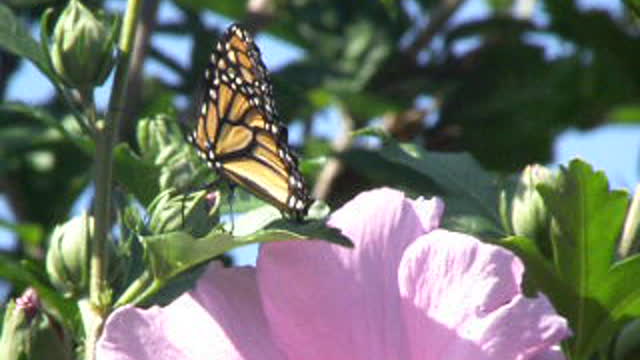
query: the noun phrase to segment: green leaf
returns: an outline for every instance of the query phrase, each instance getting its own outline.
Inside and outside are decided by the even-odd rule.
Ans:
[[[498,207],[499,195],[498,179],[483,169],[475,159],[466,153],[444,153],[428,152],[414,144],[406,143],[402,144],[391,140],[379,151],[383,159],[409,168],[433,182],[439,190],[437,194],[443,196],[447,205],[447,211],[448,215],[476,218],[473,223],[480,226],[477,217],[482,217],[486,219],[482,227],[484,232],[503,233]]]
[[[557,290],[548,293],[561,314],[568,318],[575,335],[570,341],[570,352],[578,358],[586,358],[608,342],[617,330],[632,316],[640,315],[640,293],[632,281],[640,276],[640,257],[630,258],[614,265],[615,249],[622,228],[629,199],[626,191],[610,191],[607,179],[603,172],[595,172],[590,165],[580,160],[572,160],[567,168],[562,167],[556,182],[552,184],[540,184],[537,188],[553,218],[552,232],[553,264],[556,275],[565,285],[565,291]],[[575,294],[569,303],[559,298],[571,293]],[[544,286],[544,277],[539,285]]]
[[[206,264],[201,264],[179,274],[167,281],[159,291],[147,299],[143,299],[138,305],[143,306],[147,306],[156,305],[165,306],[169,304],[174,300],[185,292],[193,289],[197,281],[204,272],[206,268]]]
[[[634,319],[640,318],[640,289],[633,285],[640,275],[640,255],[637,255],[623,260],[613,265],[606,276],[606,282],[602,283],[602,287],[595,291],[596,297],[602,301],[606,306],[608,313],[607,321],[601,322],[599,326],[595,326],[593,339],[608,338],[618,330],[625,324]]]
[[[353,246],[350,240],[341,234],[339,230],[327,226],[325,222],[316,220],[299,223],[283,220],[276,220],[263,229],[248,235],[240,236],[235,236],[219,229],[213,231],[207,236],[200,238],[195,238],[184,232],[174,232],[160,235],[148,236],[143,236],[142,241],[145,246],[148,260],[155,279],[168,279],[192,267],[225,253],[234,248],[255,243],[263,243],[296,240],[320,239],[344,246]]]
[[[88,155],[93,155],[94,149],[93,143],[86,137],[80,136],[79,131],[73,132],[74,129],[68,129],[65,126],[65,121],[60,121],[44,110],[18,103],[5,103],[0,106],[0,118],[5,118],[13,120],[12,125],[17,127],[18,123],[15,119],[19,117],[24,122],[37,122],[41,124],[44,129],[53,128],[57,130],[64,137],[75,144],[84,152]],[[1,139],[8,141],[19,142],[24,148],[25,144],[24,138],[17,137],[14,139]],[[33,139],[33,133],[29,134]],[[17,133],[14,135],[23,135]]]
[[[640,17],[640,1],[638,0],[623,0],[624,4],[628,7],[636,18],[639,17]]]
[[[21,105],[6,104],[0,107],[0,149],[1,155],[0,170],[5,178],[10,179],[17,193],[22,193],[21,200],[25,212],[29,214],[30,221],[42,225],[44,229],[51,227],[67,214],[69,209],[77,195],[83,190],[88,180],[87,171],[90,166],[90,157],[86,155],[91,151],[92,145],[86,148],[78,143],[72,143],[61,135],[60,129],[64,128],[74,138],[85,144],[86,139],[72,134],[74,129],[70,126],[71,118],[63,118],[61,122],[45,112]],[[58,131],[47,124],[52,122],[59,123]],[[84,150],[78,151],[78,145]]]
[[[55,1],[56,0],[6,0],[7,4],[15,8],[30,8],[36,6],[41,6],[44,4],[51,3]]]
[[[607,118],[614,122],[623,123],[635,124],[640,122],[640,104],[627,104],[614,107],[607,116]]]
[[[127,144],[122,143],[117,145],[114,150],[114,175],[117,180],[140,201],[145,205],[150,203],[160,191],[158,180],[160,173],[160,169],[156,166],[145,161],[139,158]]]
[[[540,251],[535,241],[525,237],[517,236],[513,236],[504,239],[500,244],[516,253],[522,259],[526,265],[526,272],[525,277],[531,281],[525,281],[525,290],[528,295],[534,295],[537,290],[541,290],[546,294],[554,294],[554,305],[559,309],[564,309],[572,306],[576,296],[570,292],[571,288],[566,286],[563,280],[559,278],[551,263],[544,256]]]
[[[0,47],[4,48],[8,51],[16,55],[28,58],[44,73],[50,77],[52,72],[47,63],[46,57],[47,55],[43,53],[39,44],[30,34],[26,26],[18,20],[10,9],[6,5],[0,4]]]
[[[215,2],[203,0],[177,0],[176,2],[181,5],[197,11],[208,9],[216,12],[226,17],[239,18],[246,14],[247,5],[247,1],[219,1]]]
[[[44,235],[42,227],[38,224],[30,223],[26,223],[16,224],[0,219],[0,227],[3,227],[13,232],[27,245],[31,247],[37,247],[41,246]]]
[[[640,356],[640,319],[635,319],[623,329],[616,340],[613,359],[618,360],[629,360],[638,359]]]
[[[240,216],[231,218],[231,224],[225,227],[233,227],[232,232],[234,236],[247,236],[261,230],[273,222],[281,218],[282,216],[278,209],[272,206],[267,205],[265,206],[263,202],[260,206],[245,213]]]

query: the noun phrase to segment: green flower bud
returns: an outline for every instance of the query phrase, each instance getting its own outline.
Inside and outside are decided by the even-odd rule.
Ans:
[[[162,192],[157,196],[149,207],[151,217],[149,228],[153,234],[160,234],[175,231],[185,231],[197,237],[206,235],[211,230],[214,223],[209,215],[217,210],[219,196],[216,197],[208,196],[205,191],[196,192],[188,195],[176,194],[174,189],[169,189]]]
[[[531,165],[526,167],[522,174],[516,190],[516,194],[512,202],[512,224],[515,235],[524,236],[539,241],[545,242],[549,239],[551,218],[542,198],[535,186],[541,184],[549,184],[554,180],[555,176],[549,169],[539,165]]]
[[[137,140],[143,157],[151,162],[153,162],[162,149],[172,145],[171,134],[169,128],[169,120],[164,116],[160,115],[152,118],[144,118],[138,121],[136,135],[137,133]]]
[[[63,81],[69,86],[84,91],[88,91],[94,87],[102,84],[106,79],[114,63],[113,54],[113,49],[115,34],[115,26],[110,30],[103,20],[97,18],[78,0],[70,0],[67,6],[59,18],[54,28],[53,37],[53,44],[51,48],[51,57],[53,68]]]
[[[46,264],[48,275],[53,284],[68,297],[73,297],[82,294],[87,288],[88,283],[89,259],[89,244],[93,230],[93,219],[86,214],[76,217],[61,225],[56,226],[53,231],[49,243],[49,247],[47,253]]]
[[[60,360],[71,359],[71,348],[68,338],[64,336],[59,327],[53,325],[53,319],[44,312],[37,294],[34,289],[28,288],[21,297],[9,303],[6,309],[0,341],[0,359],[7,360],[29,359],[38,360],[43,359]]]
[[[84,214],[74,218],[63,224],[55,227],[49,241],[49,247],[47,252],[46,263],[47,272],[52,283],[67,297],[76,298],[86,293],[88,288],[89,272],[89,248],[94,229],[94,218]],[[124,275],[122,258],[115,256],[116,249],[113,241],[110,237],[106,244],[109,258],[108,279],[111,284]]]

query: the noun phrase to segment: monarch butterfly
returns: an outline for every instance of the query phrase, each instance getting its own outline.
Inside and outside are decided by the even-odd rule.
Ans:
[[[196,147],[199,154],[222,178],[245,188],[258,197],[270,203],[298,221],[306,215],[312,200],[307,186],[298,168],[298,162],[288,145],[287,128],[278,121],[278,116],[272,96],[272,87],[258,48],[249,33],[239,25],[235,24],[228,28],[211,53],[210,61],[205,70],[205,89],[197,124],[186,140]]]

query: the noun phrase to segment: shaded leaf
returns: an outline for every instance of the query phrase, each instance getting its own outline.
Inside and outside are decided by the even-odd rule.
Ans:
[[[19,56],[25,57],[32,61],[42,72],[50,76],[51,72],[46,59],[47,55],[43,53],[39,44],[30,34],[26,26],[17,19],[11,10],[6,5],[0,4],[0,46],[13,53]]]
[[[563,280],[559,278],[552,264],[540,251],[535,241],[525,237],[517,236],[514,236],[503,239],[500,244],[516,253],[523,261],[526,265],[526,278],[532,281],[526,281],[525,284],[526,295],[533,296],[538,290],[542,290],[545,294],[549,294],[553,296],[554,305],[559,309],[565,309],[572,306],[576,298],[576,294],[571,292],[571,288],[567,286]]]
[[[156,166],[145,161],[139,158],[127,144],[118,144],[114,149],[114,178],[121,184],[139,200],[144,204],[149,204],[160,191],[158,180],[160,173],[160,169]]]
[[[206,268],[206,264],[200,264],[171,278],[159,291],[147,300],[142,301],[141,306],[146,306],[157,305],[164,306],[169,304],[178,297],[189,290],[193,289],[197,281],[204,272]]]
[[[30,246],[37,247],[41,245],[44,238],[44,233],[42,228],[39,224],[27,223],[16,224],[0,219],[0,227],[3,227],[13,232],[24,242]]]
[[[483,169],[468,153],[445,153],[427,152],[419,146],[408,143],[400,143],[390,140],[383,147],[380,152],[380,156],[387,161],[415,171],[419,176],[415,181],[419,183],[428,181],[434,184],[433,193],[444,198],[447,206],[450,225],[462,224],[469,227],[455,229],[470,232],[479,230],[483,233],[496,235],[504,233],[499,213],[499,182],[497,178]],[[375,166],[379,164],[374,162]]]

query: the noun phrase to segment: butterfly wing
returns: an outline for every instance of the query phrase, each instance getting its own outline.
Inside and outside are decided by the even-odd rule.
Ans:
[[[259,197],[298,219],[305,215],[311,202],[308,189],[298,169],[297,159],[288,146],[287,131],[286,127],[278,122],[267,71],[261,59],[259,50],[247,32],[238,25],[232,25],[227,31],[212,53],[210,63],[205,71],[206,91],[196,128],[188,138],[196,147],[203,158],[224,177],[248,190]]]

